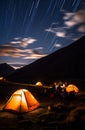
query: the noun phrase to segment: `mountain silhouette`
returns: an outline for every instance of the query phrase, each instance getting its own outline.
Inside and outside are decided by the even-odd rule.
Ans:
[[[11,66],[6,63],[1,63],[0,66],[0,76],[4,76],[4,77],[8,76],[8,75],[13,73],[15,70],[15,69],[11,67]]]
[[[85,36],[82,37],[68,46],[61,49],[47,56],[37,60],[34,62],[21,68],[21,69],[16,70],[16,72],[8,77],[9,79],[10,80],[19,82],[23,82],[30,83],[39,81],[46,82],[50,82],[59,79],[84,79],[85,77]]]

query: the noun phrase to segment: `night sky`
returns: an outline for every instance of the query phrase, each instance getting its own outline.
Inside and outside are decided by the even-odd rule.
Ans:
[[[52,53],[57,50],[66,46],[78,39],[85,34],[85,0],[0,0],[0,63],[7,63],[12,66],[16,68],[29,64],[40,58]]]

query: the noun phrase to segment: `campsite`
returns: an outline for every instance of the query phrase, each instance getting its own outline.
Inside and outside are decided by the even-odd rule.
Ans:
[[[0,0],[0,130],[85,130],[85,0]]]
[[[57,97],[52,97],[45,95],[44,96],[43,90],[46,88],[44,87],[34,85],[15,83],[6,81],[4,82],[0,82],[0,123],[0,129],[3,130],[17,130],[15,129],[22,130],[28,129],[31,130],[37,130],[35,129],[44,130],[50,130],[48,129],[55,130],[64,130],[80,129],[84,129],[85,127],[85,91],[78,86],[79,90],[79,93],[74,97],[63,100],[63,98],[61,99]],[[18,100],[20,97],[20,93],[24,93],[27,92],[31,94],[35,98],[35,102],[39,104],[38,105],[35,110],[25,112],[24,113],[22,108],[16,108],[18,109],[22,109],[21,113],[17,112],[3,110],[4,106],[5,108],[7,103],[9,108],[10,104],[14,107],[12,108],[15,109],[17,104],[23,101],[20,100],[19,102]],[[23,96],[21,97],[23,100],[24,98],[24,103],[23,102],[21,106],[23,106],[24,105],[25,101],[25,98],[26,100],[30,98],[32,96],[27,97],[27,99],[26,96],[23,98]],[[16,100],[14,103],[15,98]],[[50,88],[50,86],[47,87]],[[12,100],[13,102],[10,101]],[[7,102],[8,100],[8,104]],[[19,105],[18,107],[20,107]],[[17,98],[18,96],[18,99]]]
[[[85,59],[84,61],[85,53],[85,49],[84,51],[85,45],[85,36],[84,36],[74,43],[51,54],[45,57],[41,58],[30,64],[15,70],[6,63],[1,64],[0,67],[0,121],[0,130],[28,130],[26,129],[33,130],[50,130],[48,129],[55,130],[72,130],[76,129],[80,130],[85,129]]]

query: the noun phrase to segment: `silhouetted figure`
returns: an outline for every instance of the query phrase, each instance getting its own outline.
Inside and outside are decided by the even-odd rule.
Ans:
[[[54,98],[56,95],[57,88],[58,86],[56,82],[54,82],[51,90],[50,97],[50,98]]]
[[[68,95],[68,93],[66,92],[66,88],[62,88],[61,97],[64,101],[67,97]]]
[[[59,98],[60,96],[62,91],[61,84],[59,84],[57,88],[57,89],[56,93]]]
[[[66,99],[68,94],[66,91],[67,83],[68,82],[66,82],[62,84],[61,87],[62,88],[61,91],[61,97],[64,99]]]
[[[57,91],[58,86],[59,88],[59,83],[55,82],[54,81],[52,88],[53,86],[53,90],[56,94]]]

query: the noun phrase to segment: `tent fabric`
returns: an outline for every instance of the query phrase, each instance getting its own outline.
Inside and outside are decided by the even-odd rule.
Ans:
[[[10,98],[3,109],[5,110],[19,112],[17,113],[22,113],[31,111],[39,107],[41,105],[39,103],[29,91],[25,89],[22,89],[18,90],[12,94],[11,98]]]
[[[69,84],[66,88],[66,92],[69,92],[67,93],[74,91],[76,93],[80,92],[79,91],[78,87],[77,86],[73,84]]]
[[[42,86],[44,85],[40,82],[37,82],[36,85],[38,86]]]

